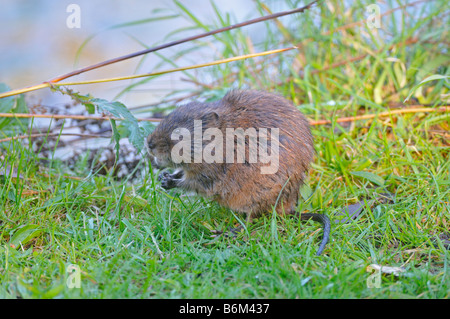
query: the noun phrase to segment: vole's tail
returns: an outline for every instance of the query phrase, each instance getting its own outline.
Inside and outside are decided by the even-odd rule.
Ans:
[[[322,214],[314,213],[304,213],[300,215],[301,220],[307,220],[311,219],[314,221],[322,223],[324,228],[323,229],[323,237],[320,245],[318,250],[316,254],[318,256],[322,253],[329,239],[331,224],[329,219],[326,215]]]

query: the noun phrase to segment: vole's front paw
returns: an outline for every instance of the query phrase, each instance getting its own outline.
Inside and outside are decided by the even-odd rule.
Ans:
[[[157,180],[161,182],[161,181],[165,179],[170,178],[170,174],[166,171],[161,172],[158,176],[157,179]]]
[[[161,186],[165,189],[168,190],[177,187],[177,181],[169,178],[165,179],[164,178],[161,182]]]
[[[175,177],[167,172],[161,172],[157,178],[161,183],[162,188],[167,189],[165,190],[171,189],[177,187],[178,183],[178,180],[173,178]]]

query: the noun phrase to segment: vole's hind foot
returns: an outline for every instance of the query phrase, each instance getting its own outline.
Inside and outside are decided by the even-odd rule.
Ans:
[[[177,171],[172,174],[171,174],[166,171],[164,171],[159,174],[157,180],[161,182],[162,189],[163,188],[167,190],[174,188],[178,186],[183,176],[183,171]]]
[[[239,226],[235,228],[230,228],[228,231],[224,232],[220,230],[214,230],[212,231],[214,235],[212,236],[215,237],[222,235],[226,237],[227,238],[236,238],[239,233],[243,232],[244,229],[242,225]]]

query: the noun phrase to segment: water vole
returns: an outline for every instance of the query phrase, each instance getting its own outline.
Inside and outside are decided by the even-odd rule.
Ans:
[[[245,90],[232,90],[219,101],[206,103],[193,102],[180,106],[167,116],[147,138],[147,145],[154,167],[159,168],[171,167],[176,169],[174,173],[162,172],[159,177],[162,187],[166,189],[177,187],[213,199],[221,205],[237,212],[246,213],[248,220],[265,213],[271,212],[274,206],[278,214],[293,214],[299,198],[299,188],[303,184],[314,153],[313,140],[308,121],[289,101],[277,95],[261,91]],[[324,235],[317,254],[321,253],[328,241],[330,226],[328,218],[321,214],[300,214],[302,220],[311,219],[324,223]]]

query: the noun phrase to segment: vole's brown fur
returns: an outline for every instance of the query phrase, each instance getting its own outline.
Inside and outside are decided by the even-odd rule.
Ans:
[[[278,214],[289,214],[295,212],[300,187],[303,183],[314,153],[313,140],[307,119],[287,100],[277,95],[260,91],[247,90],[243,91],[231,91],[221,100],[209,103],[199,103],[195,102],[180,106],[165,118],[148,138],[147,145],[156,166],[180,168],[173,174],[164,173],[159,177],[165,189],[176,187],[197,193],[215,200],[220,204],[235,211],[245,213],[249,219],[271,211],[274,206]],[[208,163],[203,160],[201,163],[173,163],[170,151],[177,141],[171,141],[171,133],[178,128],[187,128],[193,135],[194,127],[194,120],[202,120],[203,132],[207,128],[215,127],[220,129],[225,137],[227,128],[241,128],[245,130],[249,128],[279,128],[279,169],[273,174],[261,174],[261,168],[269,164],[250,162],[247,149],[244,163]],[[309,214],[308,219],[316,217]],[[203,142],[203,147],[210,142]],[[250,141],[246,139],[246,147]],[[226,150],[224,146],[224,159]]]

